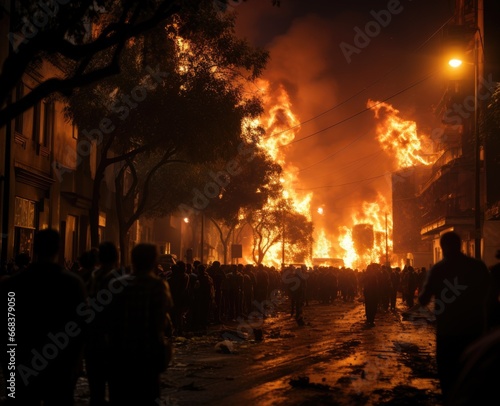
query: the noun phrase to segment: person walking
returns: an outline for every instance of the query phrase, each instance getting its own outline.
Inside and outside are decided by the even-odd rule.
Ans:
[[[8,351],[13,351],[15,362],[15,394],[11,397],[7,388],[7,404],[20,405],[52,405],[69,406],[74,404],[74,392],[81,363],[85,332],[85,321],[82,317],[86,307],[84,283],[78,276],[63,269],[57,262],[60,245],[60,235],[55,229],[43,229],[34,235],[34,247],[35,261],[24,271],[3,280],[0,284],[1,297],[9,301],[10,313],[15,315],[15,321],[7,320],[8,311],[4,320],[5,335],[14,346],[6,346],[7,350],[2,352],[1,359],[6,382],[14,371],[6,367],[11,358]],[[6,329],[14,322],[15,329]]]
[[[466,348],[486,333],[487,325],[489,299],[490,277],[487,267],[482,261],[469,257],[461,252],[461,238],[456,232],[447,232],[441,236],[440,243],[444,259],[436,263],[429,271],[418,299],[421,306],[427,306],[434,297],[434,313],[436,317],[436,358],[438,373],[444,400],[448,404],[450,392],[457,378],[460,357]]]
[[[106,334],[107,322],[105,317],[109,306],[100,304],[101,295],[109,291],[109,285],[112,279],[120,275],[117,271],[118,263],[118,250],[114,243],[110,242],[103,242],[99,245],[97,254],[99,265],[100,266],[93,270],[87,283],[89,298],[89,302],[98,304],[97,310],[93,313],[93,317],[89,318],[89,325],[87,339],[85,345],[85,369],[90,391],[90,406],[100,406],[107,405],[106,394],[106,388],[109,383],[109,348]]]
[[[369,327],[373,327],[375,324],[374,322],[377,311],[380,293],[379,280],[380,265],[373,263],[368,265],[363,280],[363,289],[365,308],[366,322]]]
[[[107,314],[110,362],[109,392],[111,405],[130,405],[157,406],[160,401],[160,374],[167,368],[172,356],[171,343],[167,336],[172,330],[170,315],[173,303],[168,284],[155,274],[157,251],[154,245],[141,243],[134,247],[131,253],[132,273],[120,277],[114,280],[114,284],[124,288],[114,296]]]
[[[498,262],[491,266],[489,270],[492,278],[491,301],[490,309],[489,326],[492,330],[500,327],[500,262]],[[496,253],[496,259],[500,260],[500,248]]]

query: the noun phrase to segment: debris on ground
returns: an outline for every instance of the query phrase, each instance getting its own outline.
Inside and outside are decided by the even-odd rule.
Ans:
[[[235,353],[234,352],[234,346],[232,342],[228,340],[223,340],[225,341],[218,342],[215,346],[216,351],[220,353],[229,354]]]
[[[290,379],[289,383],[292,387],[296,388],[309,389],[313,389],[325,391],[330,391],[333,389],[327,384],[310,382],[310,378],[307,376],[298,376],[298,377]]]

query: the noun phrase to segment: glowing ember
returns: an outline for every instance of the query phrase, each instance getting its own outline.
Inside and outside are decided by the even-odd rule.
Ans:
[[[431,164],[435,161],[435,157],[432,153],[432,144],[427,136],[418,134],[416,122],[409,120],[405,120],[399,117],[399,111],[389,104],[368,99],[367,106],[374,111],[375,116],[379,121],[377,128],[377,139],[384,150],[389,154],[397,159],[398,169],[409,167],[419,164],[427,165]]]

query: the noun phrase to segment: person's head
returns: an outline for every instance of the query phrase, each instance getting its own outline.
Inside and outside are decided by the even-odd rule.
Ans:
[[[36,258],[40,261],[46,261],[55,262],[60,246],[60,237],[58,231],[51,229],[45,229],[36,233],[34,237],[34,253]]]
[[[100,265],[104,268],[112,268],[116,266],[118,261],[118,251],[114,243],[110,242],[104,242],[99,245],[98,251],[98,258]]]
[[[177,261],[176,266],[177,264],[178,271],[181,273],[186,273],[186,263],[182,261]]]
[[[196,269],[198,275],[200,276],[204,276],[206,272],[206,268],[203,264],[199,264],[197,268]]]
[[[455,256],[460,253],[461,249],[461,241],[460,237],[457,233],[453,232],[447,232],[442,235],[440,239],[440,244],[443,254],[443,258],[451,257]]]
[[[136,246],[132,249],[131,256],[132,267],[135,273],[146,273],[156,268],[157,262],[157,250],[155,245],[151,244],[141,243]]]
[[[97,256],[98,252],[94,250],[88,250],[90,251],[86,251],[79,257],[78,261],[81,267],[85,269],[90,270],[94,269],[98,262]]]

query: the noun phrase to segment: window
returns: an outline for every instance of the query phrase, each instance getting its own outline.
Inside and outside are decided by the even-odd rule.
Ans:
[[[32,259],[33,253],[33,241],[36,224],[36,202],[18,197],[16,197],[15,202],[14,225],[15,229],[14,236],[14,255],[21,253],[28,253]]]

